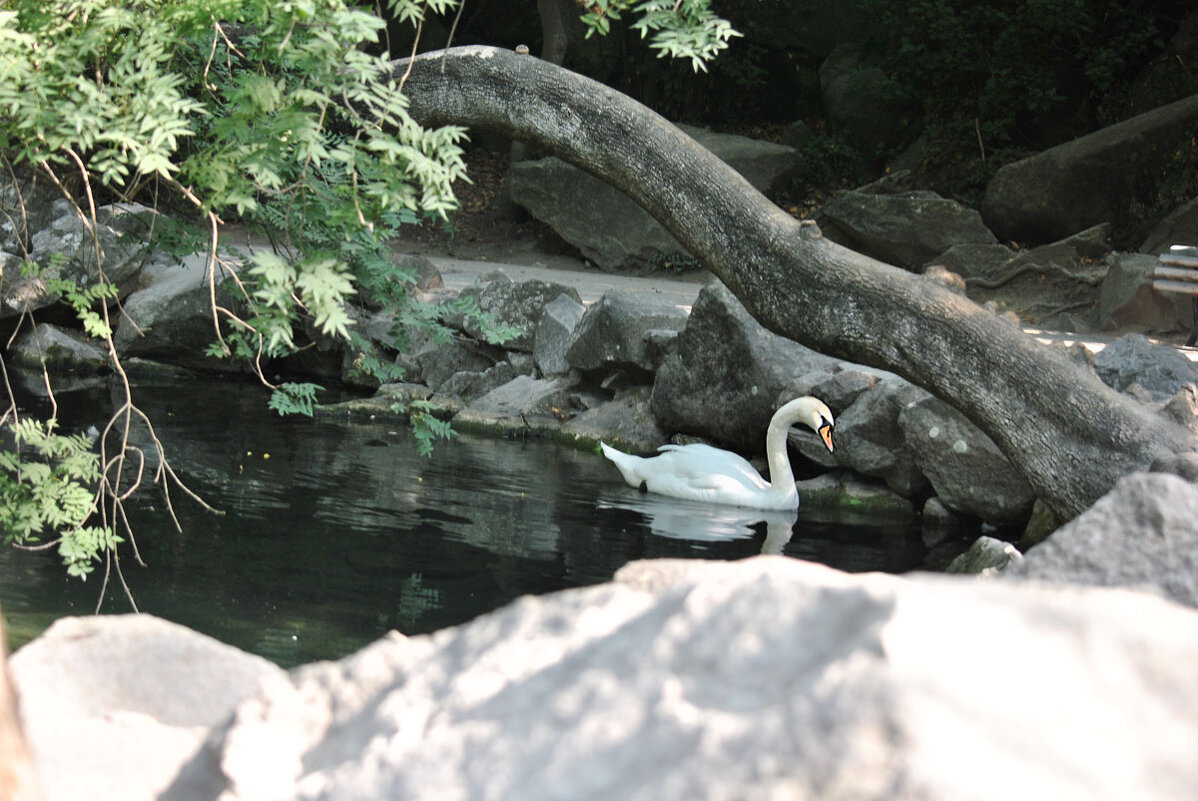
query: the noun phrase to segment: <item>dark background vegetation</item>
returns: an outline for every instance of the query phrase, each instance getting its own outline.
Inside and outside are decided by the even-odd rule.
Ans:
[[[610,36],[583,39],[583,25],[573,24],[565,65],[625,92],[672,120],[782,141],[804,149],[811,169],[783,202],[809,203],[813,193],[870,180],[893,162],[912,170],[922,185],[975,204],[986,181],[1000,165],[1198,91],[1198,52],[1194,47],[1196,21],[1189,0],[843,0],[721,0],[715,9],[744,34],[703,73],[694,74],[689,63],[659,60],[636,33],[614,24]],[[826,118],[819,70],[831,54],[848,49],[866,70],[879,103],[888,110],[885,136],[861,139]],[[468,0],[453,38],[456,44],[528,45],[534,54],[541,52],[542,33],[536,0]],[[421,50],[442,47],[453,18],[430,20],[422,34]],[[1194,154],[1190,153],[1176,166],[1180,195],[1194,186]],[[411,48],[411,31],[395,24],[390,47],[397,56]],[[1189,36],[1177,36],[1189,14]]]

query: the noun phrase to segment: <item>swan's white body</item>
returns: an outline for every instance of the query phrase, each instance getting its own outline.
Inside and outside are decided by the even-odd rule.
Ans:
[[[803,423],[819,434],[828,450],[832,450],[831,432],[834,424],[831,412],[823,402],[813,397],[802,397],[784,404],[772,417],[766,434],[766,449],[770,478],[768,483],[749,462],[737,454],[702,444],[661,446],[658,456],[643,457],[627,454],[601,443],[603,454],[615,464],[628,484],[646,491],[677,498],[769,510],[798,508],[799,500],[786,449],[787,432],[792,424]]]

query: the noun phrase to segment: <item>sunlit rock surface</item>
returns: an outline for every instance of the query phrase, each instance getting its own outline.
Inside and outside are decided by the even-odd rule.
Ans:
[[[1114,489],[1084,513],[1055,532],[1046,541],[1028,551],[1024,560],[1011,568],[1007,574],[1044,581],[1060,581],[1103,586],[1136,586],[1154,589],[1177,602],[1198,608],[1198,486],[1175,475],[1156,473],[1134,473],[1119,480]]]
[[[16,655],[13,675],[26,700],[24,713],[50,798],[147,799],[181,765],[164,799],[616,799],[952,799],[1189,799],[1198,783],[1198,613],[1162,599],[1121,590],[1075,589],[938,577],[853,576],[791,558],[761,557],[743,562],[659,561],[634,563],[619,572],[616,583],[520,601],[461,627],[414,639],[393,635],[339,662],[314,664],[285,676],[232,653],[216,658],[212,642],[147,618],[67,621]],[[230,721],[219,725],[232,696],[244,697]],[[199,753],[185,760],[208,726],[215,726]]]
[[[155,798],[171,784],[180,764],[198,748],[211,728],[225,721],[244,697],[260,691],[262,681],[286,683],[286,674],[275,665],[186,628],[148,615],[64,618],[10,658],[11,679],[18,692],[26,733],[47,801],[78,799],[135,801]]]

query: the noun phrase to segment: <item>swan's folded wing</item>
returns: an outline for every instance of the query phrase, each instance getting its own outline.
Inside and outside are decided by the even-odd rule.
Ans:
[[[739,455],[703,444],[664,445],[659,448],[663,455],[656,458],[668,460],[669,470],[681,479],[685,479],[690,486],[716,489],[730,486],[729,481],[744,487],[767,489],[769,485],[749,462]]]

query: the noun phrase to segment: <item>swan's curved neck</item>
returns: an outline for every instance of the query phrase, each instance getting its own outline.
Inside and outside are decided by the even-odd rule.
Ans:
[[[784,498],[797,494],[792,470],[787,451],[788,430],[792,421],[775,416],[768,428],[766,439],[766,451],[769,472],[770,494],[777,497]]]

